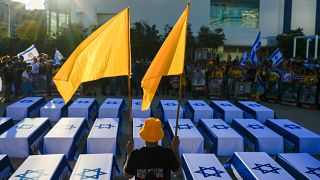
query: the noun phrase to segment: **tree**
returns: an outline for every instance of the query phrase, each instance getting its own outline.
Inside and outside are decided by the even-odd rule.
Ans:
[[[40,28],[38,22],[33,20],[24,20],[21,25],[16,28],[16,31],[17,37],[23,40],[27,40],[32,42],[36,42],[38,38],[38,32]]]
[[[155,25],[150,26],[146,21],[138,21],[140,22],[135,22],[131,28],[131,43],[132,57],[135,58],[141,59],[142,58],[147,58],[151,59],[155,56],[159,49],[160,48],[161,40],[159,33],[159,31],[157,30]]]
[[[288,57],[286,58],[292,57],[293,51],[294,37],[297,36],[304,36],[303,29],[301,28],[299,28],[295,30],[291,30],[285,33],[278,35],[276,38],[283,53],[284,57]],[[305,56],[305,46],[306,42],[305,39],[301,39],[297,41],[297,44],[296,49],[297,47],[296,56],[301,56],[301,57]]]
[[[60,28],[58,32],[57,33],[52,36],[54,37],[50,40],[52,43],[51,47],[52,46],[59,49],[60,52],[66,57],[70,55],[74,50],[89,34],[89,29],[87,28],[85,28],[79,24],[72,24],[68,27]]]
[[[209,27],[205,26],[201,26],[200,29],[200,31],[198,33],[198,47],[201,48],[211,48],[216,49],[220,46],[224,45],[225,36],[222,28],[218,28],[213,31],[211,31]]]
[[[8,37],[8,28],[5,24],[1,24],[0,22],[0,38],[3,38]]]

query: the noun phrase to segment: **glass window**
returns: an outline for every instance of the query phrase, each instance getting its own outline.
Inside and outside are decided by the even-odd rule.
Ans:
[[[57,25],[58,27],[57,20],[57,15],[59,14],[55,13],[57,12],[51,11],[51,19],[49,20],[51,20],[50,24],[50,28],[52,33],[57,33],[58,28]]]
[[[259,0],[211,0],[210,15],[210,24],[212,28],[224,27],[245,28],[258,28],[259,26]]]
[[[67,27],[68,23],[68,15],[66,14],[61,14],[63,13],[60,14],[59,12],[59,28],[62,27]]]

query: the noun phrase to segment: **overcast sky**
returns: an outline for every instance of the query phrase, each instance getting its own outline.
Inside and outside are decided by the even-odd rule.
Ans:
[[[45,0],[11,0],[14,1],[21,2],[25,4],[26,4],[26,9],[44,9],[44,4]]]

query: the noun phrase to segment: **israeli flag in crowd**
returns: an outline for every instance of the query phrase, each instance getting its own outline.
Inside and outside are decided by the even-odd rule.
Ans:
[[[60,64],[60,60],[64,58],[62,54],[60,53],[58,49],[56,49],[54,57],[54,65]]]
[[[260,30],[253,45],[250,55],[250,61],[255,64],[257,64],[258,61],[256,56],[256,52],[260,49],[262,44],[261,41],[261,33]]]
[[[279,48],[277,49],[276,49],[272,55],[271,55],[269,59],[272,60],[274,66],[278,66],[284,59],[281,52]]]
[[[31,63],[33,59],[33,57],[39,57],[39,54],[34,44],[33,45],[29,47],[29,48],[22,52],[17,55],[19,58],[19,56],[23,56],[24,57],[24,61],[28,62],[26,63]]]
[[[244,51],[241,59],[240,64],[243,66],[246,64],[248,56],[247,53],[247,51]]]

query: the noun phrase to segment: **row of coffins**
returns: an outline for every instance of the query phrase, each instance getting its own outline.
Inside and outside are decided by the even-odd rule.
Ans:
[[[75,160],[81,152],[90,154],[103,153],[112,153],[116,155],[120,153],[119,147],[117,139],[119,136],[119,118],[105,118],[97,119],[93,125],[89,134],[89,129],[85,118],[61,118],[53,127],[48,119],[49,118],[26,118],[4,132],[0,136],[0,154],[6,154],[10,157],[17,158],[25,158],[33,154],[64,154],[68,160]],[[11,120],[5,117],[6,121],[10,121]],[[6,128],[1,125],[1,130]],[[82,148],[83,144],[86,144],[84,148]]]
[[[306,153],[291,153],[287,154],[281,153],[276,156],[275,160],[265,153],[263,152],[235,152],[227,162],[223,166],[214,154],[182,154],[182,162],[184,179],[192,179],[196,180],[209,179],[232,179],[227,170],[230,170],[237,179],[264,179],[268,180],[272,179],[276,180],[303,179],[320,179],[320,161]]]
[[[213,132],[212,128],[205,128],[207,127],[206,123],[211,123],[220,120],[212,120],[213,116],[223,119],[226,123],[217,123],[218,127],[226,126],[226,128],[232,130],[228,125],[230,123],[237,132],[245,137],[245,142],[252,142],[250,143],[246,143],[248,149],[253,149],[263,151],[267,150],[262,146],[269,146],[268,142],[274,142],[271,137],[264,137],[269,135],[279,140],[279,145],[270,147],[277,149],[267,151],[269,153],[274,153],[283,152],[283,148],[279,147],[286,143],[285,149],[291,148],[295,152],[307,152],[315,154],[318,152],[312,152],[311,150],[317,151],[314,145],[318,138],[318,135],[288,120],[272,120],[275,116],[274,111],[254,102],[248,101],[240,101],[237,107],[229,102],[227,101],[212,101],[211,104],[212,108],[203,101],[195,100],[188,100],[184,109],[193,121],[194,125],[190,120],[179,120],[181,125],[186,121],[189,127],[193,127],[197,126],[203,132],[208,135],[208,139],[212,142],[216,152],[223,146],[218,143],[225,137],[221,136],[219,142],[217,137],[218,132]],[[162,116],[163,121],[175,124],[174,122],[177,110],[177,102],[174,100],[161,100],[159,106]],[[99,109],[104,111],[111,112],[117,117],[119,117],[121,104],[123,104],[123,100],[107,99]],[[141,123],[136,125],[141,127],[145,118],[149,117],[152,113],[149,111],[140,111],[141,100],[136,100],[132,103],[137,106],[137,116],[142,116]],[[10,127],[14,124],[7,118],[3,118],[1,121],[1,129],[5,129]],[[91,102],[81,98],[76,100],[73,104],[78,102],[80,108],[82,108],[83,102]],[[92,103],[88,103],[87,110],[83,109],[77,110],[80,112],[89,111],[90,107]],[[257,122],[253,119],[248,119],[241,121],[242,117],[249,118],[255,118],[260,122]],[[183,108],[180,108],[180,118],[183,118]],[[227,153],[227,149],[232,152],[237,150],[226,148],[222,150]],[[135,143],[143,146],[143,142],[140,138],[141,143]],[[287,140],[283,143],[282,136]],[[139,128],[135,134],[138,136]],[[267,127],[260,123],[264,123],[269,127]],[[221,134],[225,136],[227,131]],[[114,136],[121,132],[117,131]],[[180,133],[182,132],[183,128],[181,128]],[[13,134],[17,130],[13,130]],[[43,130],[43,134],[47,131]],[[214,126],[209,124],[209,127]],[[48,104],[53,102],[51,100]],[[212,119],[206,121],[205,119]],[[202,119],[201,123],[198,122]],[[169,121],[168,119],[174,119]]]
[[[113,154],[81,154],[78,159],[72,172],[66,157],[62,154],[51,154],[49,155],[30,155],[16,171],[14,171],[7,155],[0,155],[0,179],[25,180],[30,179],[34,180],[41,179],[53,179],[51,180],[60,179],[101,179],[113,179],[114,170],[119,172],[119,170]]]
[[[196,180],[207,179],[231,179],[232,175],[239,179],[272,179],[276,180],[289,179],[320,179],[320,161],[306,153],[292,153],[286,154],[282,153],[278,154],[274,159],[264,152],[235,152],[225,164],[223,165],[214,154],[190,154],[186,153],[181,156],[182,162],[182,170],[184,179],[192,179]],[[50,155],[32,155],[28,157],[18,169],[14,171],[7,155],[0,155],[0,179],[6,179],[10,177],[10,179],[65,179],[69,177],[69,179],[113,179],[115,170],[119,172],[119,170],[113,154],[81,154],[79,157],[73,170],[72,171],[66,158],[63,154],[54,154]]]
[[[307,153],[316,155],[320,154],[320,136],[317,134],[287,119],[268,119],[264,125],[255,119],[233,119],[231,126],[221,119],[200,119],[197,126],[189,119],[179,119],[178,125],[180,144],[179,148],[181,153],[202,153],[205,151],[204,146],[205,142],[211,147],[210,152],[214,153],[218,156],[230,156],[235,152],[252,151],[261,152],[265,152],[271,155],[286,152]],[[68,160],[72,160],[76,159],[80,153],[94,154],[97,153],[112,153],[116,155],[120,155],[120,150],[118,140],[120,129],[119,118],[97,118],[91,129],[89,129],[85,118],[62,118],[52,127],[48,118],[26,118],[9,129],[0,135],[0,153],[15,158],[24,158],[34,154],[64,154]],[[145,118],[133,118],[133,137],[135,149],[143,147],[145,143],[139,134],[144,122]],[[165,129],[171,139],[173,138],[176,126],[176,119],[167,119]]]
[[[124,99],[119,99],[107,98],[100,106],[94,98],[79,98],[72,102],[65,104],[62,98],[55,98],[46,103],[44,97],[27,97],[7,107],[5,111],[5,117],[10,117],[16,120],[21,120],[25,118],[42,117],[48,117],[50,121],[57,121],[62,117],[83,117],[87,120],[97,118],[121,118],[121,112],[125,105]],[[197,123],[200,118],[212,118],[216,117],[224,119],[226,122],[230,123],[233,118],[254,118],[262,122],[269,118],[274,118],[274,111],[253,101],[240,101],[235,105],[227,101],[211,101],[210,106],[201,100],[188,100],[185,104],[184,108],[180,107],[179,118],[183,118],[184,112],[185,111],[192,116],[190,117]],[[161,112],[161,119],[165,121],[170,118],[175,118],[178,107],[178,102],[175,100],[160,100],[158,108]],[[152,116],[152,110],[151,108],[146,111],[141,111],[142,99],[133,99],[132,104],[132,118],[146,118]]]

